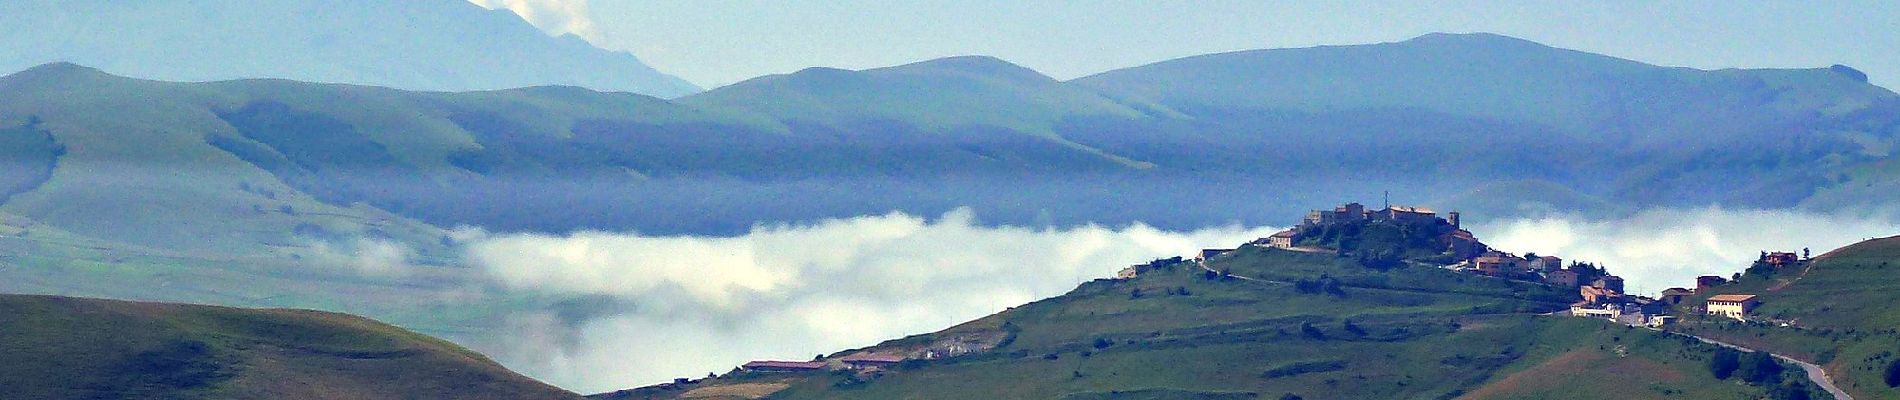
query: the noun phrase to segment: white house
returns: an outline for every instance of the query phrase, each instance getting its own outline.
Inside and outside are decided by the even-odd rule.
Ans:
[[[1706,311],[1708,315],[1715,315],[1740,320],[1744,320],[1748,313],[1759,305],[1755,295],[1745,294],[1723,294],[1712,296],[1707,300]]]

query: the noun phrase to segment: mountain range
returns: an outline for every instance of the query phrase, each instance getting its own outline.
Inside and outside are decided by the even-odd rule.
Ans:
[[[457,286],[456,232],[465,227],[500,232],[562,233],[595,230],[664,235],[733,235],[760,224],[904,211],[925,216],[971,206],[986,224],[1046,226],[1143,222],[1175,230],[1230,223],[1285,225],[1308,204],[1331,204],[1390,192],[1401,203],[1433,203],[1496,219],[1552,212],[1611,215],[1649,208],[1714,205],[1860,212],[1894,205],[1900,170],[1891,154],[1900,141],[1900,99],[1847,65],[1803,69],[1705,70],[1657,66],[1487,34],[1435,34],[1393,43],[1249,51],[1189,57],[1063,81],[987,56],[956,57],[861,71],[819,68],[753,79],[713,90],[635,94],[584,82],[490,81],[461,88],[540,86],[452,92],[271,79],[178,82],[146,79],[203,80],[225,77],[145,75],[72,63],[45,63],[0,79],[0,291],[264,306],[296,306],[365,314],[433,334],[480,334],[493,325],[497,310],[429,302],[415,292]],[[366,277],[348,247],[399,243],[422,268],[399,284]],[[362,4],[271,2],[265,11],[330,6],[370,13]],[[500,19],[503,15],[459,2],[404,2],[405,7],[443,6]],[[1367,393],[1444,394],[1460,387],[1444,386]],[[509,15],[510,32],[553,41]],[[20,15],[29,3],[0,3],[0,21]],[[510,299],[508,306],[537,307],[566,299]],[[357,78],[286,76],[301,80],[349,82]],[[7,37],[32,30],[4,20]],[[144,7],[100,2],[86,7]]]
[[[602,50],[575,36],[550,37],[508,10],[487,10],[463,0],[337,1],[305,0],[198,0],[135,2],[100,0],[14,0],[0,3],[0,41],[8,50],[0,53],[0,71],[15,71],[50,62],[74,62],[129,76],[178,81],[207,81],[249,78],[275,78],[438,91],[484,90],[546,85],[575,85],[610,91],[626,91],[671,98],[700,91],[698,87],[648,67],[630,53]]]

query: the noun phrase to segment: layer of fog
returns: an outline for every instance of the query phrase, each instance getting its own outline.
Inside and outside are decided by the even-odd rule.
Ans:
[[[817,355],[935,330],[1069,290],[1082,281],[1110,276],[1120,267],[1154,258],[1188,254],[1202,247],[1228,247],[1272,233],[1272,228],[1229,226],[1174,233],[1139,224],[1123,227],[1032,228],[984,225],[967,209],[930,219],[898,213],[793,225],[760,226],[735,237],[647,236],[634,233],[583,232],[567,235],[494,233],[463,229],[454,234],[487,297],[472,301],[514,311],[476,347],[514,369],[565,388],[590,393],[724,372],[745,361],[759,359],[805,360]],[[1741,270],[1762,251],[1825,251],[1865,239],[1900,233],[1890,215],[1832,215],[1796,212],[1708,208],[1647,211],[1619,218],[1552,217],[1496,220],[1466,226],[1490,245],[1520,254],[1530,252],[1598,263],[1625,277],[1632,292],[1648,295],[1670,286],[1690,286],[1695,275],[1728,275]],[[399,276],[410,253],[378,242],[346,244],[343,260],[365,275]]]
[[[524,373],[585,394],[725,371],[753,359],[807,360],[816,355],[940,329],[1042,298],[1058,295],[1087,280],[1109,277],[1123,266],[1156,258],[1190,254],[1201,247],[1232,246],[1272,233],[1273,228],[1229,226],[1170,233],[1139,224],[1123,227],[1024,228],[983,226],[967,208],[932,220],[900,213],[823,221],[809,225],[760,226],[740,237],[661,237],[595,232],[566,235],[459,233],[467,247],[467,260],[510,291],[586,299],[567,309],[517,314],[508,320],[507,346],[490,355]]]
[[[1890,213],[1866,213],[1837,215],[1777,210],[1739,210],[1718,208],[1649,210],[1624,218],[1602,220],[1556,217],[1496,221],[1467,227],[1483,241],[1496,248],[1521,254],[1529,252],[1597,263],[1625,279],[1628,292],[1652,296],[1668,287],[1693,287],[1696,275],[1716,275],[1727,277],[1748,267],[1764,251],[1811,251],[1814,255],[1867,239],[1900,234],[1900,226]]]

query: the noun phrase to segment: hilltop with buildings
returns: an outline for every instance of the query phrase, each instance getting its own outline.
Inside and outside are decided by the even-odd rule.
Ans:
[[[1518,398],[1778,398],[1807,389],[1727,384],[1702,369],[1719,347],[1648,330],[1603,329],[1605,322],[1564,316],[1600,317],[1633,325],[1663,325],[1676,301],[1625,294],[1622,280],[1600,266],[1547,255],[1518,255],[1488,246],[1460,226],[1457,212],[1442,214],[1423,207],[1389,206],[1370,211],[1358,203],[1308,213],[1298,226],[1231,248],[1213,248],[1128,266],[1112,277],[1085,283],[1070,292],[943,330],[804,360],[758,360],[714,376],[591,396],[597,399],[754,398],[792,399],[977,398]],[[1648,387],[1624,385],[1627,371],[1644,371]]]

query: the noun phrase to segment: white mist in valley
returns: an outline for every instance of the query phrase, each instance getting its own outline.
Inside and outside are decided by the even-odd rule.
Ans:
[[[1230,226],[1172,233],[1141,224],[1120,227],[1023,228],[982,226],[970,210],[960,209],[933,220],[900,213],[823,221],[808,225],[762,225],[739,237],[663,237],[595,232],[564,235],[462,233],[468,261],[510,292],[614,299],[616,306],[579,317],[552,312],[520,314],[510,320],[509,346],[492,355],[513,368],[558,385],[585,393],[724,372],[751,359],[807,360],[816,355],[940,329],[1072,289],[1081,282],[1112,276],[1120,267],[1157,258],[1192,254],[1198,248],[1235,245],[1273,233],[1274,228]]]
[[[1863,240],[1900,234],[1900,226],[1888,213],[1844,214],[1837,215],[1778,210],[1739,210],[1710,207],[1697,209],[1654,209],[1619,218],[1597,220],[1560,217],[1499,220],[1467,227],[1488,245],[1507,251],[1559,256],[1567,260],[1593,262],[1624,278],[1630,293],[1653,296],[1668,287],[1693,287],[1696,275],[1716,275],[1727,277],[1746,268],[1764,251],[1811,251],[1815,255]]]
[[[761,225],[737,237],[649,236],[632,233],[582,232],[564,235],[489,233],[471,229],[456,231],[465,260],[501,298],[574,299],[572,307],[512,313],[501,331],[481,333],[498,345],[479,346],[504,364],[540,379],[586,394],[726,371],[751,359],[807,360],[817,355],[941,329],[1035,300],[1060,294],[1087,280],[1108,277],[1124,265],[1188,253],[1204,247],[1231,247],[1273,233],[1276,228],[1228,226],[1185,232],[1164,231],[1145,225],[1035,228],[981,225],[973,212],[963,208],[934,219],[897,213],[792,225]],[[1466,226],[1488,244],[1520,254],[1530,252],[1598,263],[1625,277],[1632,292],[1648,295],[1670,286],[1689,286],[1697,275],[1727,275],[1742,270],[1761,250],[1822,252],[1868,238],[1900,234],[1900,226],[1884,215],[1843,216],[1796,212],[1705,208],[1653,210],[1611,219],[1564,218],[1504,219]],[[391,250],[368,245],[376,253],[352,261],[380,267]]]

